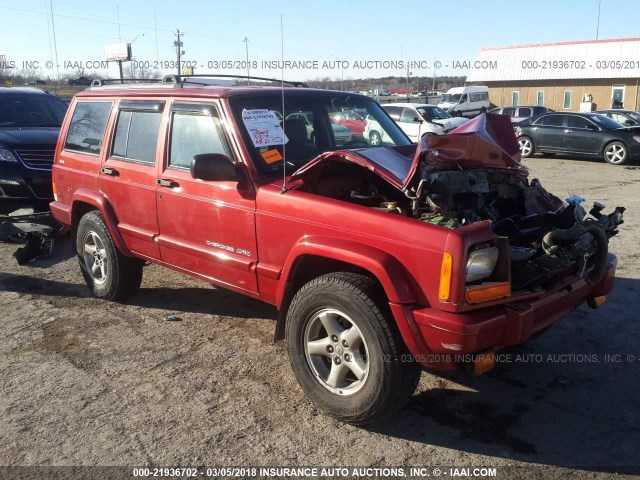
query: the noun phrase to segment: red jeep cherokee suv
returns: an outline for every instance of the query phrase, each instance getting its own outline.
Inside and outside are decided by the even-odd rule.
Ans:
[[[580,205],[564,203],[543,189],[537,180],[528,181],[508,118],[483,114],[449,134],[412,144],[379,105],[368,97],[344,92],[262,86],[214,86],[174,77],[172,84],[94,87],[75,96],[65,119],[55,154],[53,215],[70,229],[83,276],[96,297],[120,301],[138,290],[145,262],[153,262],[275,305],[280,310],[275,339],[286,338],[290,361],[299,383],[311,400],[331,415],[354,424],[367,424],[399,408],[416,388],[422,367],[452,369],[468,364],[479,373],[491,367],[495,349],[522,343],[586,301],[597,307],[613,286],[616,258],[608,252],[608,239],[622,221],[622,207],[605,216],[597,203],[588,215]],[[384,131],[389,142],[372,146],[367,138],[357,137],[338,147],[331,122],[337,112],[356,111]],[[312,122],[300,122],[300,113]]]

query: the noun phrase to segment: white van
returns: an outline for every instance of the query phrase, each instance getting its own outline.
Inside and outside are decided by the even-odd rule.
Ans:
[[[438,106],[449,113],[454,116],[464,116],[471,117],[487,111],[490,107],[488,86],[466,86],[464,87],[457,87],[449,89],[442,99]]]

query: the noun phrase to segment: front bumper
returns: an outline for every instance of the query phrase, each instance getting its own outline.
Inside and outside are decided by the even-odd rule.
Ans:
[[[496,306],[462,313],[449,313],[431,307],[415,310],[398,305],[391,305],[395,315],[404,315],[403,319],[408,327],[401,328],[405,341],[409,333],[413,336],[407,344],[416,361],[427,367],[442,370],[458,368],[464,361],[463,356],[493,348],[497,349],[524,343],[534,335],[557,321],[589,299],[608,294],[613,288],[617,258],[609,253],[608,265],[604,278],[595,286],[589,285],[584,278],[574,278],[537,297]]]
[[[3,162],[0,166],[0,210],[5,213],[21,206],[32,205],[36,207],[45,206],[53,199],[51,176],[51,171],[29,171],[21,165],[8,164]]]

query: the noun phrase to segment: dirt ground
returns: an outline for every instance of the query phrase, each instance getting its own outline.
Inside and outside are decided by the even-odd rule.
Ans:
[[[65,239],[57,243],[55,257],[20,267],[11,256],[17,246],[0,244],[0,372],[0,465],[189,465],[234,466],[263,465],[425,466],[522,465],[522,478],[540,478],[566,473],[572,478],[603,478],[615,473],[640,474],[640,244],[640,167],[613,167],[598,161],[536,157],[525,162],[545,187],[563,198],[573,192],[607,205],[607,211],[618,205],[627,207],[626,222],[609,248],[620,256],[616,289],[599,311],[581,307],[543,335],[509,352],[514,357],[479,379],[460,373],[441,375],[425,372],[413,399],[396,416],[375,428],[363,429],[341,424],[313,408],[295,381],[282,344],[272,344],[276,310],[258,302],[156,266],[146,267],[141,291],[125,304],[107,303],[91,297]],[[175,312],[181,321],[165,321],[163,315]]]

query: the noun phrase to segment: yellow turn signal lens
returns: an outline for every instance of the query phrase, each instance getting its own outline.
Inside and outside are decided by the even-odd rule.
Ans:
[[[472,287],[467,287],[465,296],[468,303],[476,303],[506,297],[511,294],[511,287],[509,282],[494,282]]]
[[[449,252],[444,252],[443,257],[441,271],[439,290],[439,300],[446,301],[450,299],[451,293],[451,282],[452,278],[453,264],[452,256]]]

